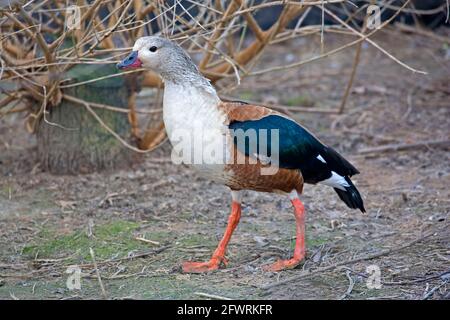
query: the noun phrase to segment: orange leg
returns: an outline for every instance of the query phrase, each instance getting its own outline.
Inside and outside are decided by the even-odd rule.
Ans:
[[[306,251],[305,244],[305,220],[304,205],[297,197],[291,200],[294,207],[294,211],[296,223],[296,241],[294,253],[293,258],[286,260],[280,260],[275,263],[271,265],[266,266],[262,267],[267,271],[277,272],[282,270],[295,268],[300,262],[304,259]]]
[[[214,252],[211,258],[208,262],[184,262],[182,266],[183,272],[188,273],[200,273],[215,270],[219,268],[221,261],[226,265],[225,252],[228,244],[231,238],[233,232],[237,226],[239,222],[241,214],[241,203],[234,201],[232,203],[232,210],[228,220],[228,224],[225,232],[223,237],[218,246]]]

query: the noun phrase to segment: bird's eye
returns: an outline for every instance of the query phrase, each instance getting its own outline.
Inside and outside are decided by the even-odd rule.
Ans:
[[[157,48],[156,46],[153,46],[148,49],[152,52],[156,52]]]

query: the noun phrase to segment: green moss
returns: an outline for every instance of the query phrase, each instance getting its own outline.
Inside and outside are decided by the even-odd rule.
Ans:
[[[125,221],[119,220],[112,223],[106,225],[100,226],[99,227],[95,229],[95,235],[98,237],[102,237],[115,236],[131,232],[139,227],[139,224],[135,222]]]
[[[222,281],[216,284],[210,284],[206,285],[202,283],[204,279],[202,275],[190,275],[184,278],[179,276],[170,276],[146,278],[144,278],[137,280],[128,280],[126,284],[131,290],[135,292],[137,297],[144,299],[208,299],[197,295],[194,292],[209,292],[220,295],[237,299],[250,299],[254,298],[255,288],[243,286],[238,287],[234,286],[232,282]]]
[[[144,250],[147,246],[136,240],[133,233],[139,225],[134,222],[118,220],[112,223],[99,226],[94,228],[92,237],[88,237],[84,230],[76,231],[67,235],[58,235],[53,231],[49,229],[45,229],[41,230],[36,239],[34,239],[33,243],[23,248],[23,253],[34,257],[37,253],[40,258],[55,258],[69,255],[71,260],[90,260],[89,247],[93,248],[98,259],[107,259],[116,256],[126,256],[131,250]]]
[[[309,237],[307,234],[306,239],[306,245],[307,249],[310,249],[314,247],[317,247],[328,242],[329,242],[329,238],[323,237],[321,237],[316,235],[313,237]],[[288,244],[291,251],[293,251],[295,248],[295,238],[293,238],[289,240],[286,240],[290,243]]]
[[[0,196],[5,199],[9,199],[9,195],[11,191],[12,194],[13,190],[12,187],[8,185],[4,185],[4,187],[3,185],[0,192]]]
[[[167,240],[168,239],[172,239],[174,236],[173,232],[165,231],[151,231],[153,232],[148,232],[144,233],[144,238],[154,241],[160,242],[161,243]]]
[[[289,98],[284,101],[284,105],[285,104],[289,106],[313,106],[314,104],[314,102],[309,95],[297,95],[299,96],[294,96]]]
[[[307,236],[306,242],[308,247],[312,247],[319,246],[328,242],[329,242],[329,238],[325,237],[321,237],[316,235],[317,236],[311,237],[311,238]]]
[[[198,234],[193,234],[182,238],[180,241],[184,246],[194,246],[201,245],[206,246],[215,245],[211,239],[204,235]]]

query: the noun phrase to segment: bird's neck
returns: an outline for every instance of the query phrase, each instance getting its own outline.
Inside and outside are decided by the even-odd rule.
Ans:
[[[194,87],[203,91],[205,91],[210,94],[213,94],[217,96],[217,94],[214,88],[211,84],[209,80],[204,77],[195,67],[193,70],[181,70],[178,72],[173,72],[173,71],[165,73],[166,72],[160,72],[166,87],[167,86],[182,86],[190,88]]]
[[[209,80],[202,76],[197,70],[191,71],[190,70],[176,75],[168,75],[162,74],[165,86],[164,95],[164,104],[173,104],[174,100],[178,102],[184,101],[194,107],[194,103],[196,108],[216,108],[220,101],[220,99],[215,89],[211,84]],[[183,113],[183,110],[179,111]]]

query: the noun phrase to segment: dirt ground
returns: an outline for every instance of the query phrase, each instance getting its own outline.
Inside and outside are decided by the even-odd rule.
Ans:
[[[409,65],[428,72],[426,76],[412,73],[369,45],[364,45],[354,85],[344,115],[296,112],[294,106],[334,109],[338,107],[350,74],[354,53],[352,49],[299,68],[244,79],[238,90],[227,94],[241,99],[288,106],[295,118],[352,161],[362,173],[353,179],[365,198],[366,214],[348,209],[329,187],[306,185],[303,197],[307,214],[307,260],[296,269],[278,273],[263,272],[261,266],[292,254],[294,242],[294,220],[289,200],[279,195],[245,192],[242,218],[229,246],[227,267],[215,272],[199,275],[181,274],[180,265],[183,260],[207,260],[225,229],[231,198],[226,188],[202,179],[190,168],[171,164],[169,144],[148,155],[130,169],[75,176],[53,176],[39,169],[34,138],[18,128],[21,118],[0,119],[0,299],[86,299],[107,297],[113,299],[207,299],[209,295],[242,299],[450,299],[450,190],[450,155],[448,147],[450,136],[450,60],[448,47],[432,38],[383,31],[377,40],[384,48]],[[257,68],[265,68],[310,57],[320,52],[319,37],[292,40],[289,45],[275,46],[264,54]],[[448,143],[380,152],[363,149],[389,145],[443,140]],[[71,265],[81,268],[81,290],[70,290],[66,285]],[[351,39],[326,33],[325,50]],[[379,267],[381,288],[372,281]],[[93,263],[89,248],[93,249],[97,267]],[[101,276],[104,294],[97,277],[97,271]],[[441,34],[450,35],[449,30],[440,30]]]

